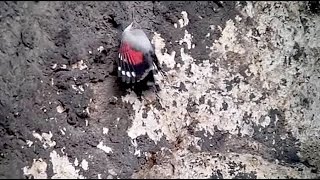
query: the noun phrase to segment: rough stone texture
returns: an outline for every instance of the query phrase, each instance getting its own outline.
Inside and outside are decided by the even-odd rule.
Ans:
[[[136,2],[0,2],[0,78],[0,178],[219,178],[319,178],[320,150],[320,115],[320,19],[319,2]],[[132,10],[135,18],[145,30],[155,47],[156,53],[166,73],[166,77],[159,76],[158,81],[162,90],[157,98],[150,90],[144,93],[142,100],[138,100],[136,94],[118,84],[113,71],[121,32],[132,20]],[[97,49],[101,46],[105,49],[101,52]]]

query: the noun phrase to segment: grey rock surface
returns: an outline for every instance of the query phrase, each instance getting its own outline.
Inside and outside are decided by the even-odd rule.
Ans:
[[[320,19],[319,2],[211,2],[207,1],[195,2],[136,2],[132,1],[114,2],[60,2],[23,1],[17,2],[0,2],[0,173],[0,178],[217,178],[319,178],[320,158],[320,115]],[[117,82],[113,71],[122,30],[132,22],[131,11],[152,41],[157,55],[168,77],[157,76],[161,89],[158,99],[151,91],[145,91],[141,102],[132,91],[123,89]]]

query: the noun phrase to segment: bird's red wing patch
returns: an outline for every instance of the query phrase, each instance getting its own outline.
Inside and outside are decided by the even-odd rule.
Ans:
[[[128,82],[126,83],[133,82],[131,83],[138,82],[146,77],[152,69],[153,65],[149,64],[149,63],[151,59],[147,59],[153,57],[146,56],[149,54],[144,54],[143,52],[135,50],[127,43],[122,43],[120,47],[119,52],[118,69],[118,76],[121,77],[123,82]]]
[[[129,44],[125,43],[123,43],[122,45],[121,43],[120,52],[121,56],[124,58],[123,60],[130,64],[134,66],[143,63],[143,53],[139,51],[137,51],[131,48]]]

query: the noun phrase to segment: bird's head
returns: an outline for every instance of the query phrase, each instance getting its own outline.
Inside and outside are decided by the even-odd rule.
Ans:
[[[131,22],[124,30],[125,31],[137,29],[141,29],[141,26],[135,21]]]

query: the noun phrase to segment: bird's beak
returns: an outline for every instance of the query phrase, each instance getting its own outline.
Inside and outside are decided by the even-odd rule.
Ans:
[[[133,21],[128,27],[132,28],[133,26]]]
[[[130,30],[132,28],[133,24],[133,21],[127,28],[126,27],[124,31]]]

